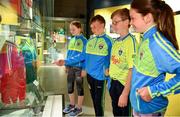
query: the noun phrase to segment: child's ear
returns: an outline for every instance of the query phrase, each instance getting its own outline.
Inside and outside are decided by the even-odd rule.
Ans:
[[[126,24],[130,27],[130,20],[126,19],[128,20],[125,20]]]
[[[146,24],[148,24],[152,22],[153,21],[153,17],[151,13],[148,13],[148,14],[144,16],[144,20]]]

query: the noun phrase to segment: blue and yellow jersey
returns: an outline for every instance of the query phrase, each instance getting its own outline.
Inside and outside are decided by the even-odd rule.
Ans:
[[[87,40],[83,35],[77,35],[79,36],[74,36],[70,41],[68,45],[67,58],[66,56],[65,65],[67,66],[80,67],[81,69],[84,65],[85,55],[85,48]]]
[[[124,37],[125,38],[120,38],[115,41],[112,47],[111,54],[110,67],[109,72],[110,76],[113,80],[117,80],[122,83],[121,84],[125,85],[129,69],[132,68],[133,68],[133,58],[136,52],[137,48],[137,41],[136,41],[134,36],[129,33],[129,34]]]
[[[37,57],[36,51],[33,45],[30,45],[26,40],[26,43],[25,41],[23,45],[21,45],[20,50],[21,48],[24,57],[25,65],[28,66],[32,66],[32,62],[35,61],[36,61]]]
[[[92,38],[88,40],[86,47],[86,52],[85,50],[86,55],[85,66],[87,73],[91,75],[94,78],[98,80],[105,80],[105,78],[104,74],[106,69],[109,69],[110,59],[110,54],[112,46],[112,40],[108,35],[104,34],[103,35],[92,37]]]
[[[165,97],[170,94],[177,93],[180,89],[180,56],[178,52],[174,47],[170,41],[169,41],[158,31],[156,26],[153,26],[147,31],[142,35],[142,39],[136,58],[135,56],[135,60],[132,77],[132,82],[131,87],[130,98],[133,109],[137,112],[145,114],[161,111],[166,108],[168,104],[168,99]],[[143,87],[148,87],[152,99],[150,102],[146,102],[143,100],[141,98],[137,93],[137,89],[141,88]],[[165,79],[166,73],[175,74],[177,74],[175,76],[168,81],[165,81]]]

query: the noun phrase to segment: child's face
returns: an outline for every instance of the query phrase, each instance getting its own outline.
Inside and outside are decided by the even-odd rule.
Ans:
[[[100,21],[94,21],[96,22],[92,22],[90,25],[91,30],[93,34],[98,35],[102,34],[104,30],[104,24],[99,22]]]
[[[76,27],[76,26],[71,24],[70,27],[70,32],[73,36],[78,35],[80,35],[81,31],[81,29]]]
[[[131,7],[130,12],[131,22],[130,23],[136,32],[141,33],[145,32],[146,30],[147,24],[145,23],[144,16],[143,16],[134,9],[132,8]]]
[[[126,18],[124,21],[121,17],[122,16],[116,15],[112,18],[112,28],[115,33],[120,34],[122,34],[120,33],[124,30],[128,30],[128,27],[129,23],[128,25],[129,21],[128,22]]]

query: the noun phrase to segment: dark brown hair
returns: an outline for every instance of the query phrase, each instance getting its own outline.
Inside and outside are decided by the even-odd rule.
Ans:
[[[174,15],[173,11],[170,6],[163,1],[161,0],[133,0],[131,4],[131,8],[135,9],[136,11],[144,16],[149,13],[151,13],[153,16],[154,20],[158,27],[158,30],[163,33],[163,34],[174,46],[177,50],[179,49],[175,33],[175,26],[174,19]]]
[[[76,26],[78,28],[82,29],[82,25],[81,25],[80,21],[73,21],[69,24]]]
[[[123,20],[129,19],[130,21],[129,9],[125,8],[121,9],[119,9],[115,11],[111,14],[111,20],[115,15],[119,15],[122,19]]]
[[[90,21],[90,25],[91,24],[96,21],[100,22],[100,23],[104,24],[105,27],[105,21],[104,17],[100,15],[95,15],[97,16],[92,17]]]

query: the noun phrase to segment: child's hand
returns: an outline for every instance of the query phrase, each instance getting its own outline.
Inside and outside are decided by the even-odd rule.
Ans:
[[[137,90],[137,92],[141,97],[144,101],[149,102],[152,100],[152,99],[149,92],[147,87],[143,87],[143,88]]]
[[[85,70],[82,70],[81,73],[81,77],[86,77],[87,74]]]
[[[106,69],[105,72],[105,76],[109,76],[109,69]]]
[[[58,61],[55,61],[52,63],[60,66],[62,66],[66,63],[65,62],[64,60],[56,60]]]
[[[126,107],[128,102],[128,95],[125,95],[121,94],[118,101],[118,106],[124,108],[122,107]]]
[[[60,61],[59,59],[59,65],[62,66],[65,64],[65,61],[61,59]]]

